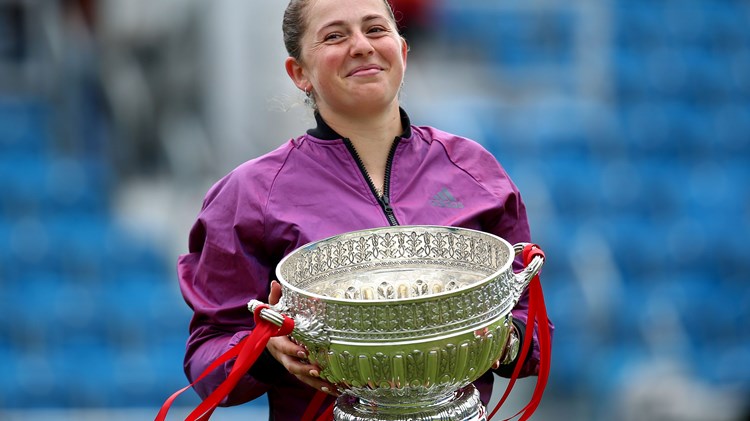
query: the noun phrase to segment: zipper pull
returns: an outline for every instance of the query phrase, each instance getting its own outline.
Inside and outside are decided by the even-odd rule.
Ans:
[[[390,225],[395,226],[399,224],[396,218],[392,206],[391,208],[389,197],[385,195],[377,197],[379,201],[384,212],[388,220]]]
[[[390,205],[390,201],[388,197],[384,195],[378,197],[378,199],[381,203],[383,208],[387,213],[391,214],[393,213],[393,209]]]

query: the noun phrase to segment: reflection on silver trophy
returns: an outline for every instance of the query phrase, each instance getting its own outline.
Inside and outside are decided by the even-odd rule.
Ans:
[[[283,289],[283,299],[272,309],[263,309],[260,316],[279,325],[285,316],[293,318],[296,326],[291,336],[309,349],[309,359],[321,367],[321,377],[335,385],[344,393],[336,402],[334,417],[337,421],[394,420],[486,420],[486,412],[472,383],[499,359],[512,335],[511,311],[525,287],[542,266],[544,259],[537,257],[519,274],[512,273],[512,261],[524,244],[513,246],[503,239],[487,233],[461,228],[433,226],[399,226],[351,232],[316,242],[291,252],[278,266],[277,275]],[[251,310],[261,303],[252,300],[248,305]]]

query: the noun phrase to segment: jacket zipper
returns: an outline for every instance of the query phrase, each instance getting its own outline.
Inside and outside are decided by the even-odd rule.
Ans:
[[[385,170],[383,192],[383,196],[379,195],[373,181],[367,171],[361,158],[351,142],[347,137],[343,139],[344,142],[354,159],[367,182],[373,194],[377,200],[391,226],[395,226],[400,225],[395,215],[390,203],[390,179],[392,164],[399,141],[399,137],[396,137],[389,151]]]

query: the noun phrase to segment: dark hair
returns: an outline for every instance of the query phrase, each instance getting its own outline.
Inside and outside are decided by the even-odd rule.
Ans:
[[[290,0],[283,17],[282,26],[284,44],[289,55],[299,61],[301,60],[302,52],[301,40],[307,29],[307,19],[306,12],[311,0]],[[393,23],[397,27],[394,13],[391,5],[388,0],[382,0],[385,4]]]

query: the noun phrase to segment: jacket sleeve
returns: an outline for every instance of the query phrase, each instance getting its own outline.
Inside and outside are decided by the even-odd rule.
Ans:
[[[194,312],[190,325],[190,334],[187,344],[184,367],[188,379],[192,382],[218,357],[235,345],[252,331],[254,324],[252,314],[246,307],[248,301],[252,299],[267,301],[271,266],[265,256],[263,248],[263,200],[250,194],[247,187],[230,175],[210,189],[198,218],[190,232],[189,241],[189,253],[179,256],[177,269],[181,291],[186,302]],[[243,403],[262,395],[270,386],[252,374],[252,368],[222,404],[226,406]],[[233,360],[215,370],[193,387],[203,400],[225,380],[233,365]],[[264,371],[278,370],[277,378],[283,377],[286,371],[274,360],[264,364]]]
[[[497,218],[491,231],[513,244],[524,242],[532,242],[525,206],[521,198],[520,193],[502,168],[500,168],[500,177],[506,185],[505,192],[501,197],[503,203],[502,212]],[[535,323],[533,334],[532,347],[525,361],[519,362],[517,357],[513,363],[501,367],[495,372],[504,377],[510,377],[517,363],[524,364],[520,372],[520,377],[535,375],[539,373],[540,351],[538,340],[538,327]],[[524,333],[528,322],[529,291],[528,286],[523,292],[518,302],[512,311],[513,320],[522,345]],[[524,267],[520,255],[514,259],[513,267],[515,272],[521,271]],[[553,323],[549,320],[548,325],[551,332],[555,329]]]
[[[493,155],[476,142],[465,138],[460,138],[441,132],[443,137],[450,139],[443,142],[452,162],[468,174],[489,193],[493,202],[492,209],[482,222],[483,229],[503,238],[512,244],[523,242],[532,242],[526,210],[519,191],[505,170]],[[520,376],[524,377],[539,374],[540,352],[538,342],[538,326],[534,328],[532,350],[523,364]],[[529,292],[527,287],[516,305],[512,310],[513,320],[519,334],[523,337],[528,317]],[[497,374],[506,377],[510,377],[518,361],[496,369]],[[515,273],[523,269],[521,257],[517,256],[514,261],[513,266]],[[551,331],[555,328],[550,320],[549,327]]]

